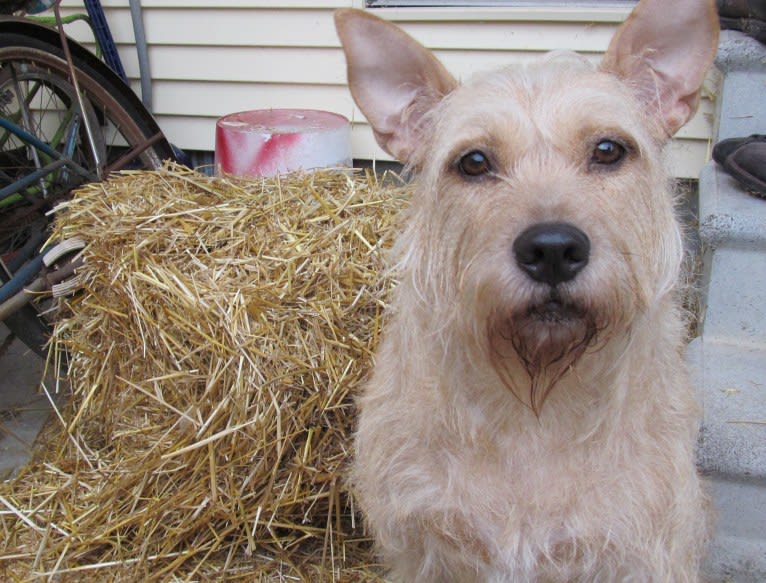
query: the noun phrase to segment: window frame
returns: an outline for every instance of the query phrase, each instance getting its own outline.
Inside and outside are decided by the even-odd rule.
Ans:
[[[416,8],[547,8],[553,9],[592,8],[610,9],[631,7],[636,4],[638,0],[364,0],[365,7],[373,9],[378,8],[399,8],[403,9]]]
[[[442,0],[351,0],[351,4],[356,8],[367,10],[385,19],[400,23],[425,21],[447,23],[453,21],[537,22],[541,23],[554,22],[622,23],[631,12],[638,0]],[[492,6],[480,5],[484,2],[504,2]]]

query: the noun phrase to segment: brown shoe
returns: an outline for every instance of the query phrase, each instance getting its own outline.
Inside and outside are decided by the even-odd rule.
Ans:
[[[766,20],[766,1],[762,0],[717,0],[717,5],[719,16],[733,18],[755,18],[761,20]]]
[[[762,198],[766,198],[766,136],[757,134],[744,138],[738,138],[723,140],[714,147],[713,158],[718,163],[749,192]]]
[[[754,142],[766,142],[766,135],[760,134],[753,134],[747,137],[729,138],[718,142],[714,147],[712,154],[714,160],[723,166],[725,159],[737,149],[746,144]]]
[[[717,6],[720,19],[720,24],[722,29],[738,30],[766,44],[766,0],[717,0]]]

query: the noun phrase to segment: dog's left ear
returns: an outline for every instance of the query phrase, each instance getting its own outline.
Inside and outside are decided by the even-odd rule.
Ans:
[[[657,117],[668,137],[672,135],[692,117],[698,106],[700,89],[706,73],[712,64],[718,46],[719,24],[714,0],[641,0],[613,38],[601,66],[602,70],[617,74],[636,90],[652,115]]]
[[[366,12],[353,9],[342,9],[335,12],[335,24],[346,56],[349,86],[354,100],[372,125],[376,139],[381,147],[401,162],[412,163],[411,156],[418,143],[422,140],[422,124],[424,115],[458,84],[432,53],[398,27]]]

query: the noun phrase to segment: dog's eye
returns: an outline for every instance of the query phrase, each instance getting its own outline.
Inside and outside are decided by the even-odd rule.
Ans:
[[[593,164],[600,165],[613,165],[622,160],[626,153],[626,148],[616,141],[605,139],[597,143],[593,151],[591,161]]]
[[[470,177],[476,177],[487,174],[491,171],[491,165],[486,155],[482,152],[478,150],[474,150],[461,157],[458,163],[458,168],[463,175]]]

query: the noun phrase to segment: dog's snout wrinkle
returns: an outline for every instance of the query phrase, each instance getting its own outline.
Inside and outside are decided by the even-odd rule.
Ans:
[[[534,280],[554,286],[572,280],[587,265],[590,255],[590,241],[585,233],[573,225],[566,223],[553,222],[536,224],[523,231],[512,244],[517,265]]]

